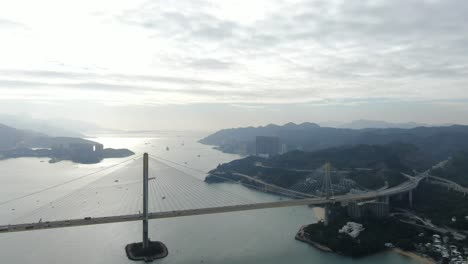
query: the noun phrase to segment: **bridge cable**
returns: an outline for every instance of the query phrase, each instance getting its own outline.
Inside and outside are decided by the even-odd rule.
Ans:
[[[160,157],[150,154],[153,158],[154,159],[159,160],[157,159],[162,160],[182,167],[204,174],[209,174],[215,177],[231,182],[235,183],[239,183],[240,182],[231,179],[214,174],[210,174],[209,172],[204,171],[176,162]],[[292,196],[296,198],[303,198],[310,197],[310,195],[308,194],[304,194],[297,192],[298,193],[303,196],[301,196],[292,194],[279,191],[276,191],[276,193],[281,195],[288,196]],[[245,183],[241,183],[239,184],[244,185],[252,188],[257,189],[263,192],[263,191],[260,187],[250,184]],[[281,188],[281,187],[276,186],[271,184],[270,185],[274,187]]]
[[[179,185],[183,188],[184,188],[185,192],[183,193],[190,193],[196,195],[193,197],[198,199],[196,200],[202,201],[202,205],[207,203],[202,200],[207,198],[204,197],[199,195],[194,192],[189,192],[194,189],[193,188],[195,185],[198,189],[203,185],[201,181],[197,179],[192,176],[189,177],[193,179],[191,183],[187,183],[187,181],[183,180],[178,180]],[[239,197],[243,202],[247,203],[251,203],[252,201],[251,200],[234,193],[225,190],[221,192],[224,196],[224,198],[228,198],[229,200],[234,201],[239,200]],[[185,175],[187,175],[187,173],[179,169],[169,165],[163,162],[163,164],[172,168],[176,170]],[[184,167],[189,168],[198,172],[207,173],[200,170],[186,166],[184,164]],[[217,199],[208,199],[209,203],[216,203]],[[151,157],[149,157],[153,160],[159,163],[161,163],[161,161],[155,158]],[[171,162],[173,163],[181,166],[183,165],[178,163],[174,162]],[[228,196],[225,196],[227,192]],[[169,162],[171,161],[167,160],[165,160]],[[216,192],[220,193],[219,191]],[[158,179],[158,177],[155,178]],[[215,197],[218,198],[220,197]]]
[[[84,191],[93,191],[93,192],[97,189],[106,188],[110,187],[87,188],[98,181],[103,179],[109,175],[107,175],[78,188],[67,194],[48,203],[43,205],[36,209],[28,212],[12,220],[15,222],[32,217],[32,216],[37,215],[52,210],[53,214],[53,208],[67,208],[74,207],[78,204],[82,204],[83,201],[78,197]],[[132,160],[140,159],[143,155],[139,155],[123,161],[105,168],[84,175],[69,181],[59,184],[63,185],[95,174],[117,166]],[[45,191],[54,188],[59,187],[59,185],[55,185],[40,191]],[[132,182],[125,184],[121,184],[121,186],[130,185],[136,184],[138,182]],[[28,196],[40,193],[39,192],[32,193]]]
[[[228,181],[228,182],[237,183],[256,189],[257,189],[263,192],[263,191],[260,187],[253,185],[245,183],[241,183],[237,181],[224,177],[217,175],[212,174],[212,176]],[[204,174],[209,174],[209,172],[202,171],[198,169],[187,166],[183,164],[172,161],[163,158],[159,158],[158,156],[158,158],[167,162],[173,163],[173,164],[181,166]],[[279,194],[287,196],[295,196],[290,194],[279,192],[281,191],[277,191],[276,190],[277,194]],[[306,197],[296,196],[296,198],[304,198]]]
[[[141,156],[133,157],[132,158],[110,166],[105,168],[100,169],[96,171],[86,174],[74,179],[70,180],[51,186],[45,188],[40,190],[36,191],[17,197],[7,200],[0,202],[0,206],[16,201],[22,199],[53,189],[60,187],[65,185],[85,178],[96,174],[109,169],[115,167],[124,163],[136,159],[134,158],[138,158],[143,155],[139,155]]]

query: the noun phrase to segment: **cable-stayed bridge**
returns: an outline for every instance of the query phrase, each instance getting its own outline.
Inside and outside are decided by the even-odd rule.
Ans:
[[[294,185],[289,188],[280,187],[245,174],[235,173],[235,176],[244,180],[236,181],[219,174],[211,174],[212,177],[217,177],[226,182],[235,184],[240,188],[235,191],[223,184],[208,183],[187,173],[188,169],[197,170],[184,165],[156,156],[145,154],[50,187],[0,202],[0,211],[10,207],[13,211],[15,206],[21,206],[21,200],[30,199],[57,188],[85,179],[92,179],[88,184],[71,192],[63,197],[47,202],[40,207],[19,216],[0,226],[0,233],[6,233],[125,222],[134,221],[142,221],[143,225],[142,243],[128,244],[125,248],[129,259],[150,261],[167,256],[168,252],[166,246],[161,242],[150,241],[148,234],[148,220],[157,219],[221,213],[305,205],[325,206],[325,224],[328,223],[330,204],[334,203],[381,198],[387,203],[389,196],[409,193],[409,201],[412,202],[412,190],[418,186],[420,181],[428,176],[427,171],[415,177],[407,176],[408,180],[397,186],[375,190],[368,190],[357,193],[334,194],[330,175],[331,169],[330,164],[326,164],[321,182],[322,188],[313,194],[302,186]],[[241,193],[249,188],[278,195],[264,199],[252,199]],[[206,175],[206,172],[196,170],[202,175]]]
[[[144,212],[144,199],[141,187],[145,181],[141,178],[144,157],[137,157],[98,171],[100,173],[109,169],[110,172],[85,186],[65,196],[46,204],[35,210],[15,219],[8,224],[0,225],[0,233],[36,230],[143,220],[240,211],[303,205],[324,205],[339,202],[344,202],[373,199],[411,192],[427,174],[422,174],[394,187],[381,190],[350,194],[317,196],[295,190],[290,190],[257,180],[251,179],[254,184],[240,183],[246,187],[281,195],[280,200],[271,201],[254,201],[239,194],[222,188],[216,184],[209,184],[184,172],[187,166],[149,155],[147,170],[148,197],[147,212]],[[20,197],[0,203],[0,208],[29,196],[52,189],[57,185]],[[79,180],[83,177],[93,177],[92,173],[73,180]],[[238,183],[228,179],[222,178],[228,182]]]

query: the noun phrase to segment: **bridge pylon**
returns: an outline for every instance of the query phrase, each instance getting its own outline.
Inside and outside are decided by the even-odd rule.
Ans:
[[[409,207],[412,208],[413,206],[413,192],[411,189],[408,193],[408,197]]]
[[[325,193],[325,197],[328,201],[333,195],[332,185],[331,180],[331,174],[330,176],[331,170],[331,165],[328,161],[325,165],[325,173],[323,185],[323,193]],[[325,203],[324,218],[324,225],[328,227],[331,210],[331,204],[327,203],[326,205]]]
[[[330,177],[331,171],[331,165],[328,161],[325,165],[325,174],[323,186],[323,191],[324,189],[326,199],[330,199],[333,194],[331,179],[331,175]]]
[[[144,152],[143,159],[143,203],[142,226],[143,231],[142,234],[142,242],[128,244],[125,248],[127,256],[130,260],[139,261],[143,260],[147,262],[166,257],[168,253],[167,247],[160,241],[150,241],[148,234],[148,203],[149,199],[148,186],[149,182],[148,159],[148,154]]]

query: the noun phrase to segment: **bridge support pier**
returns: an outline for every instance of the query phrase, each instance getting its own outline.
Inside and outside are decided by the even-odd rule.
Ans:
[[[143,228],[142,237],[142,242],[129,244],[125,248],[127,256],[130,260],[138,261],[142,261],[149,262],[158,259],[166,257],[168,253],[167,247],[161,242],[157,241],[150,241],[148,234],[148,183],[149,179],[148,174],[148,154],[144,152],[143,159],[143,211],[142,230]]]
[[[413,192],[411,189],[408,193],[408,197],[409,207],[412,208],[413,206]]]
[[[389,204],[389,196],[383,196],[379,197],[378,201],[386,204]]]
[[[326,204],[324,210],[324,225],[327,226],[329,225],[330,217],[331,210],[329,204]]]

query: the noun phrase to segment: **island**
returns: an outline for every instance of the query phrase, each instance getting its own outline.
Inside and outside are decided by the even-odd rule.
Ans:
[[[130,156],[135,154],[131,150],[125,149],[104,148],[103,144],[90,140],[73,137],[51,137],[41,133],[16,129],[0,124],[0,160],[4,159],[26,157],[46,157],[50,158],[49,162],[54,163],[63,160],[69,160],[78,163],[97,163],[106,158],[121,158]]]

